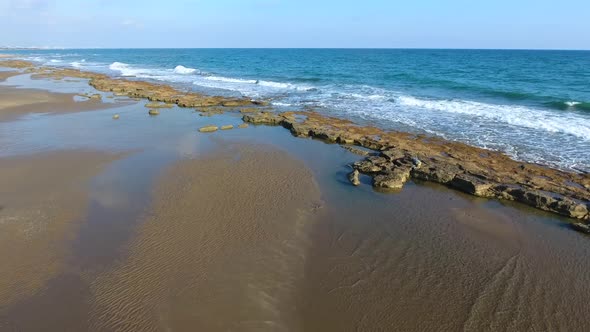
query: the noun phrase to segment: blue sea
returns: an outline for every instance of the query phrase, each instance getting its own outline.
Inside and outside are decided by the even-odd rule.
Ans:
[[[71,67],[137,79],[165,82],[190,90],[212,94],[269,99],[277,110],[311,109],[325,114],[347,118],[362,124],[371,124],[382,128],[428,134],[504,152],[516,159],[590,173],[590,51],[473,50],[263,49],[65,49],[67,50],[15,51],[20,57],[47,65]]]

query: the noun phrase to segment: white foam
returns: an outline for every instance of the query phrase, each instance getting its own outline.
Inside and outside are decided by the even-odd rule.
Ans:
[[[83,63],[87,62],[85,61],[87,60],[83,59],[79,61],[74,61],[70,63],[71,66],[75,68],[81,68]]]
[[[284,107],[288,107],[293,106],[292,104],[288,103],[276,102],[272,102],[272,105],[275,106]]]
[[[108,66],[110,70],[116,71],[120,72],[122,76],[132,77],[147,78],[155,78],[160,75],[165,75],[169,73],[164,70],[160,70],[141,68],[134,68],[130,65],[125,63],[119,62],[115,62]]]
[[[215,76],[208,76],[204,78],[206,79],[205,80],[220,82],[228,83],[243,84],[255,84],[258,82],[255,80],[247,80],[234,78],[230,78]]]
[[[174,73],[184,75],[193,74],[197,72],[197,69],[185,67],[181,65],[174,67]]]
[[[129,70],[129,65],[124,63],[119,62],[115,62],[110,65],[109,64],[109,69],[123,73]]]
[[[566,105],[570,107],[575,107],[577,105],[581,104],[581,102],[573,101],[569,101],[564,103],[566,104]]]
[[[203,86],[236,91],[247,94],[253,94],[260,95],[265,89],[270,91],[268,92],[287,91],[312,91],[316,89],[311,86],[300,85],[288,83],[261,80],[247,79],[233,78],[218,76],[206,76],[202,78],[206,81],[217,82],[220,84],[211,84],[201,81],[195,81],[194,84]]]
[[[51,62],[49,63],[61,63],[62,61],[63,60],[53,59],[49,61]]]
[[[562,133],[572,135],[586,140],[590,140],[590,121],[580,119],[575,115],[558,113],[516,105],[497,105],[471,101],[459,100],[435,100],[421,99],[409,96],[399,96],[396,101],[402,106],[411,107],[430,111],[460,114],[491,120],[515,126],[541,130],[551,133]]]

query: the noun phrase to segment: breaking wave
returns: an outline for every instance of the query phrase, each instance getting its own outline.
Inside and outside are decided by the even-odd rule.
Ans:
[[[540,130],[551,133],[562,133],[572,135],[586,140],[590,140],[590,123],[586,121],[581,121],[576,115],[560,114],[555,114],[554,112],[517,105],[499,105],[463,100],[433,100],[423,99],[407,96],[401,96],[396,100],[400,105],[410,107],[431,111],[452,113],[470,116],[476,118],[481,118],[520,127]]]
[[[182,74],[185,75],[197,73],[197,69],[185,67],[181,65],[179,65],[174,68],[174,73],[178,74]]]

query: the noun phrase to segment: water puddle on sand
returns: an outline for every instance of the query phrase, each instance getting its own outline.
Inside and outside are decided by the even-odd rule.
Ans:
[[[87,212],[71,245],[67,266],[38,293],[0,311],[0,325],[25,331],[104,330],[224,330],[312,331],[429,330],[590,330],[585,315],[590,309],[586,299],[590,294],[590,239],[563,227],[559,218],[514,204],[476,199],[435,185],[411,183],[398,194],[375,193],[367,183],[355,189],[346,182],[347,164],[360,158],[335,145],[291,137],[284,128],[262,126],[205,134],[196,132],[202,125],[240,124],[239,115],[229,114],[207,118],[184,109],[161,110],[160,116],[150,117],[141,103],[108,110],[52,116],[31,116],[15,122],[0,123],[1,156],[9,156],[72,149],[124,152],[129,155],[113,163],[90,182]],[[319,193],[312,193],[310,181],[317,183]],[[114,113],[120,114],[120,120],[111,120]]]

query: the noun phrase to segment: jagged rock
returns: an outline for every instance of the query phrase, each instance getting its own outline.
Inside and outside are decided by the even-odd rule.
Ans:
[[[354,163],[354,168],[359,170],[361,172],[366,174],[377,173],[384,171],[390,168],[390,165],[385,158],[377,156],[372,156],[360,161]]]
[[[396,168],[385,174],[380,174],[374,177],[374,187],[378,188],[391,189],[402,189],[404,185],[410,177],[411,168]]]
[[[241,129],[245,128],[248,128],[248,124],[244,123],[243,123],[239,125],[238,124],[238,128],[243,128]]]
[[[243,117],[243,121],[246,122],[258,124],[280,125],[284,119],[283,117],[274,113],[268,112],[258,112],[260,113],[246,114]]]
[[[381,151],[381,155],[391,161],[401,159],[406,157],[406,153],[404,151],[397,149],[389,149],[387,150]]]
[[[310,136],[311,136],[331,142],[336,142],[338,139],[338,133],[337,133],[333,131],[325,131],[323,130],[317,131],[313,129],[310,132]]]
[[[489,197],[493,196],[493,192],[489,189],[495,184],[480,178],[467,174],[457,174],[449,183],[449,185],[459,190],[476,196],[483,197]]]
[[[115,114],[115,116],[114,114],[112,118],[116,120],[120,118],[120,115],[119,114]]]
[[[517,201],[543,210],[556,213],[573,218],[586,220],[589,218],[590,210],[588,203],[576,200],[553,193],[536,190],[528,190],[519,186],[513,186],[499,185],[494,188],[497,197],[504,199]]]
[[[148,114],[152,116],[158,115],[161,113],[157,110],[149,110]]]
[[[366,150],[361,149],[353,146],[343,145],[341,147],[346,150],[355,154],[363,156],[367,156],[371,155],[371,152]]]
[[[360,174],[358,170],[354,169],[348,176],[349,181],[355,186],[359,186],[361,183],[359,178]]]
[[[293,123],[289,125],[288,126],[292,134],[298,137],[309,137],[312,130],[313,129],[309,126],[304,124],[298,123]]]
[[[249,105],[253,104],[251,100],[243,99],[236,99],[234,100],[223,100],[221,103],[222,106],[227,107],[236,107]]]
[[[590,225],[582,223],[575,223],[571,224],[571,226],[574,230],[587,234],[590,234]]]
[[[150,102],[145,105],[145,107],[150,108],[172,108],[175,106],[171,104],[170,104],[154,102]]]
[[[229,130],[234,128],[234,126],[232,125],[224,125],[226,126],[221,126],[221,128],[219,129],[224,130]]]
[[[446,184],[453,180],[457,174],[459,174],[461,171],[458,167],[450,164],[444,163],[438,163],[430,165],[426,165],[418,169],[412,170],[412,177],[422,180]]]
[[[214,132],[218,130],[218,128],[217,126],[209,125],[210,126],[205,126],[199,129],[200,132],[206,133],[210,132]]]

